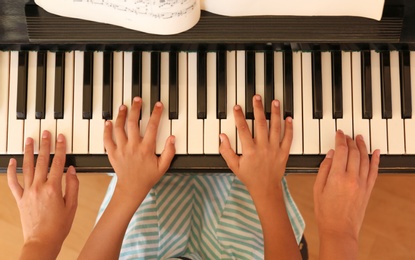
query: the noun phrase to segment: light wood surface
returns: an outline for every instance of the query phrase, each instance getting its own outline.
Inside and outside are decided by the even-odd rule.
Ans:
[[[361,234],[360,241],[360,260],[370,259],[383,260],[415,260],[415,175],[380,175],[378,179],[370,201]],[[93,227],[100,204],[105,194],[110,178],[104,174],[78,174],[80,181],[79,206],[71,232],[63,246],[59,259],[71,260],[76,258]],[[6,175],[0,175],[0,251],[3,259],[17,259],[22,242],[19,214],[14,200],[7,186]],[[312,189],[316,175],[309,174],[299,175],[289,175],[287,179],[292,194],[306,222],[305,234],[309,246],[310,260],[318,259],[318,235],[313,210],[313,202]]]

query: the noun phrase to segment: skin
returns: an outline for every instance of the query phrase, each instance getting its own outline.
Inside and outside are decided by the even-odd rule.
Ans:
[[[361,135],[357,136],[355,141],[339,130],[336,134],[335,150],[330,150],[321,164],[314,187],[314,198],[315,212],[320,238],[320,259],[333,259],[346,260],[357,259],[358,255],[358,239],[368,202],[378,174],[378,168],[380,157],[380,150],[375,150],[370,161],[365,143]]]
[[[264,239],[264,253],[265,259],[301,259],[301,257],[295,237],[286,211],[281,181],[284,175],[293,136],[293,126],[291,118],[286,118],[284,136],[280,141],[281,130],[280,103],[276,100],[272,101],[270,129],[268,129],[260,95],[254,95],[253,100],[255,123],[254,129],[255,137],[253,139],[240,106],[235,106],[234,110],[234,114],[237,130],[239,134],[243,151],[240,157],[232,149],[228,138],[225,133],[220,136],[222,141],[220,151],[228,166],[234,173],[246,186],[254,202],[262,227]]]
[[[174,135],[167,138],[164,150],[160,156],[155,155],[157,131],[163,107],[163,105],[159,102],[155,105],[144,136],[140,136],[140,131],[138,122],[141,108],[142,101],[140,97],[135,97],[130,113],[127,118],[127,110],[126,106],[121,106],[118,117],[114,125],[108,120],[104,132],[104,143],[111,164],[114,169],[118,179],[115,190],[110,202],[102,216],[92,232],[80,254],[79,259],[118,259],[120,252],[122,243],[126,229],[133,215],[144,199],[152,187],[158,182],[168,169],[175,153],[174,140]]]
[[[49,132],[45,131],[42,135],[39,154],[35,167],[33,140],[31,137],[26,140],[23,164],[23,185],[20,184],[17,178],[16,169],[17,164],[15,159],[10,160],[7,173],[8,184],[11,190],[19,208],[24,240],[24,244],[21,253],[20,259],[56,259],[60,251],[61,247],[71,228],[76,213],[79,184],[74,167],[69,167],[66,174],[66,183],[65,194],[63,194],[62,183],[65,162],[66,148],[66,142],[63,135],[59,135],[57,140],[55,153],[49,174],[48,173],[51,137]]]

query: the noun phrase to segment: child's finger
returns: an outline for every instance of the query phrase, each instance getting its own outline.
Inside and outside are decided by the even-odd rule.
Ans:
[[[235,154],[235,153],[231,147],[230,142],[226,134],[220,134],[221,143],[220,146],[220,152],[222,156],[226,162],[229,168],[236,174],[238,171],[238,166],[239,156]]]

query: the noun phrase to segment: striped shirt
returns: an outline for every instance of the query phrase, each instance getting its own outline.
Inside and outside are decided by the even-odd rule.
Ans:
[[[173,259],[177,257],[185,257],[193,260],[204,259],[264,259],[262,228],[251,197],[246,188],[239,179],[232,174],[224,173],[211,175],[183,174],[165,175],[151,190],[135,213],[129,224],[124,238],[120,255],[120,259]],[[283,178],[284,196],[287,211],[297,242],[301,240],[305,226],[304,221],[288,190],[287,182]],[[98,218],[100,217],[111,199],[116,183],[116,177],[114,177],[110,184],[99,213]]]

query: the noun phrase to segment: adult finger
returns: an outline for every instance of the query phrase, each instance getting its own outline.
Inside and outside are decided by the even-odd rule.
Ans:
[[[226,134],[220,134],[221,143],[220,145],[220,149],[219,149],[221,154],[228,166],[232,171],[233,173],[237,174],[238,172],[239,156],[235,154],[235,153],[231,147],[230,141],[229,140]]]
[[[342,131],[338,130],[336,133],[335,140],[335,149],[333,157],[332,168],[339,172],[345,172],[346,170],[347,163],[348,159],[348,148],[347,144],[346,137]]]
[[[47,178],[49,164],[50,154],[50,144],[51,140],[50,132],[46,130],[42,132],[42,141],[41,139],[39,154],[37,159],[34,177],[34,182],[41,183],[45,182]]]
[[[321,162],[317,176],[315,182],[313,189],[314,192],[314,196],[323,191],[326,184],[327,180],[332,164],[333,160],[334,150],[330,149],[327,153],[325,159]]]
[[[155,149],[157,133],[160,120],[163,108],[163,106],[161,102],[157,102],[155,105],[146,129],[143,141],[144,145],[148,145],[151,149]]]
[[[261,97],[260,95],[255,95],[252,100],[253,104],[255,121],[254,119],[254,132],[257,143],[261,144],[265,144],[269,142],[268,129],[266,119],[262,102]]]
[[[112,123],[111,121],[107,121],[105,122],[104,135],[104,146],[107,152],[110,153],[115,150],[116,146],[112,136],[113,128]]]
[[[16,201],[17,201],[22,197],[23,193],[23,189],[21,185],[19,183],[17,178],[16,169],[17,162],[16,161],[13,157],[11,160],[10,158],[9,164],[7,170],[7,175],[8,185]]]
[[[368,176],[367,181],[367,185],[369,197],[373,188],[378,175],[379,166],[380,160],[380,150],[375,150],[372,155],[370,163],[370,167]]]
[[[26,139],[26,140],[24,152],[23,164],[22,166],[24,187],[27,188],[31,186],[33,181],[34,175],[34,140],[30,137]]]
[[[134,97],[132,104],[131,109],[129,113],[127,124],[128,139],[133,141],[137,143],[137,142],[141,141],[141,138],[139,124],[139,120],[141,111],[142,103],[142,99],[139,97]]]
[[[360,153],[355,141],[349,136],[346,136],[346,139],[348,147],[348,157],[347,168],[347,172],[353,174],[353,176],[354,176],[358,177],[360,173]]]
[[[166,141],[164,149],[158,159],[158,163],[159,171],[163,173],[164,174],[168,169],[175,154],[175,136],[169,136]]]
[[[64,169],[66,158],[66,141],[64,135],[60,134],[59,133],[57,140],[55,151],[55,155],[54,155],[50,171],[49,178],[48,180],[56,182],[60,186],[62,182],[62,177]]]
[[[278,100],[274,100],[271,105],[271,113],[270,132],[270,138],[269,138],[272,145],[276,145],[279,146],[281,135],[281,118],[280,107],[280,103]]]
[[[238,132],[240,141],[241,141],[242,149],[243,151],[247,151],[248,149],[252,149],[254,143],[252,138],[252,134],[249,128],[246,120],[242,111],[242,108],[238,105],[236,105],[233,111],[235,120],[235,124]]]
[[[363,139],[362,135],[357,135],[356,138],[356,144],[359,150],[360,156],[360,166],[359,173],[360,177],[366,180],[369,172],[370,164],[369,160],[368,151],[365,143]]]
[[[291,117],[287,117],[285,121],[285,126],[284,135],[283,139],[281,143],[281,147],[280,147],[284,154],[289,154],[293,138],[293,126],[292,119]]]
[[[77,177],[75,168],[72,166],[70,166],[67,171],[66,174],[66,183],[65,194],[64,198],[66,207],[68,209],[69,213],[74,215],[78,204],[78,203],[79,181]]]
[[[121,105],[119,108],[119,112],[115,122],[113,131],[115,139],[115,141],[117,144],[124,145],[127,141],[127,136],[125,130],[125,125],[127,114],[127,108],[125,105]]]

